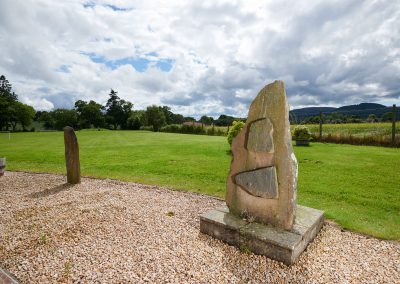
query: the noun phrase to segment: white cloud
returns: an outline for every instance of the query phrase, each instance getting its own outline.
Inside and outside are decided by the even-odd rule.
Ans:
[[[166,104],[185,115],[200,116],[204,114],[218,115],[222,113],[244,116],[251,100],[264,85],[276,79],[285,80],[291,107],[313,105],[335,105],[364,102],[392,102],[400,98],[400,25],[400,3],[396,1],[289,1],[153,1],[103,1],[1,0],[0,8],[0,73],[6,75],[21,99],[39,109],[64,106],[71,107],[76,99],[94,100],[105,104],[110,87],[117,90],[122,98],[131,100],[137,109],[152,104]],[[144,72],[138,72],[132,65],[122,65],[110,68],[105,62],[114,62],[128,58],[152,60]],[[170,59],[174,64],[168,73],[157,68],[156,61]],[[93,62],[88,54],[97,55],[103,62]]]

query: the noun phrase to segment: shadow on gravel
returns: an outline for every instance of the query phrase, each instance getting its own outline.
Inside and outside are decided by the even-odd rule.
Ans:
[[[28,195],[29,197],[34,198],[46,197],[52,195],[56,194],[65,190],[72,188],[74,185],[66,183],[59,185],[52,188],[46,189],[40,192],[36,192]]]

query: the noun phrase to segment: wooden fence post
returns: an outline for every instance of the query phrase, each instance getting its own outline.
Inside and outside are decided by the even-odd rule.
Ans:
[[[67,182],[70,184],[76,184],[80,183],[80,170],[79,149],[78,142],[74,131],[72,127],[67,126],[64,129],[65,156],[67,173]]]
[[[397,105],[393,104],[392,113],[392,145],[395,146],[396,142],[395,136],[396,126],[396,106]]]
[[[321,141],[322,139],[322,112],[320,112],[319,117],[319,137]]]

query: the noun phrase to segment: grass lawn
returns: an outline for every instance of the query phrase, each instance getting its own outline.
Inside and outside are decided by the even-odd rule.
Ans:
[[[387,239],[400,239],[400,149],[376,147],[313,143],[311,147],[294,147],[299,164],[298,203],[304,205],[324,210],[328,219],[334,220],[347,229]],[[82,175],[106,178],[111,178],[148,184],[162,185],[177,189],[193,191],[223,197],[225,193],[225,180],[228,174],[231,156],[227,153],[229,148],[225,137],[130,131],[81,131],[77,133],[80,146],[81,166]],[[13,133],[8,141],[8,134],[0,133],[0,157],[7,156],[7,169],[40,172],[65,173],[63,132],[36,133]]]

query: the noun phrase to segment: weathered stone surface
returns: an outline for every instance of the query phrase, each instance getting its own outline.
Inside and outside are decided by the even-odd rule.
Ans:
[[[249,132],[247,142],[247,149],[251,151],[260,152],[274,152],[274,147],[272,134],[273,130],[273,126],[270,120],[264,117],[263,119],[255,121],[249,125]]]
[[[293,264],[299,256],[306,248],[309,243],[313,240],[323,225],[324,215],[322,211],[302,206],[297,206],[293,230],[286,230],[272,226],[258,223],[249,223],[235,215],[227,213],[227,208],[221,207],[205,213],[200,216],[200,228],[201,232],[212,236],[237,247],[254,252],[282,262],[288,265]]]
[[[12,274],[7,270],[3,268],[0,268],[0,283],[5,284],[18,284],[20,283],[14,275]]]
[[[71,184],[75,184],[80,183],[80,168],[79,151],[79,147],[78,142],[76,136],[72,127],[67,126],[64,129],[65,156],[67,173],[67,182]]]
[[[5,171],[6,163],[6,158],[0,158],[0,176],[3,176]]]
[[[272,166],[272,167],[263,168],[251,171],[240,173],[235,176],[235,183],[251,194],[258,197],[267,198],[278,198],[278,187],[276,175],[276,168]]]
[[[217,210],[211,210],[202,215],[201,214],[200,231],[203,233],[210,235],[227,243],[231,245],[238,246],[240,243],[239,231],[238,228],[241,228],[246,225],[245,221],[236,217],[228,212],[225,212]]]
[[[245,213],[252,216],[259,222],[276,226],[290,231],[293,226],[296,204],[297,162],[293,152],[290,130],[289,117],[289,108],[286,98],[283,81],[277,81],[264,87],[253,101],[250,107],[246,124],[231,144],[233,157],[230,171],[227,181],[227,190],[226,201],[231,213],[238,215]],[[275,166],[278,184],[278,199],[269,199],[251,194],[240,185],[235,183],[235,176],[240,173],[255,170]],[[266,133],[255,133],[258,131],[266,131]],[[268,141],[272,136],[272,142]]]

